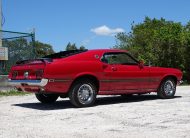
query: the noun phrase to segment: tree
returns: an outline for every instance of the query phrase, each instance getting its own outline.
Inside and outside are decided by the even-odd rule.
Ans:
[[[36,56],[36,58],[42,57],[47,55],[55,53],[51,45],[47,44],[37,41],[35,41]]]
[[[131,32],[127,34],[125,33],[119,33],[116,35],[117,45],[113,48],[124,49],[129,50],[131,53],[140,59],[144,60],[147,64],[150,60],[154,65],[159,66],[168,67],[172,67],[181,69],[184,73],[184,79],[186,79],[190,82],[190,78],[188,78],[188,74],[190,73],[190,70],[187,69],[188,68],[190,69],[190,66],[188,62],[190,61],[190,57],[187,51],[188,50],[189,52],[190,48],[190,23],[189,23],[185,26],[184,27],[181,23],[177,23],[172,21],[167,21],[163,18],[159,19],[152,19],[148,17],[144,18],[144,22],[136,25],[132,24],[131,31]]]
[[[78,49],[75,43],[72,44],[69,42],[66,47],[66,51],[73,50],[83,50],[87,49],[83,46],[80,46]]]
[[[184,53],[185,55],[185,63],[184,67],[185,65],[184,76],[189,82],[190,78],[190,53],[189,55],[190,47],[190,23],[189,21],[185,27],[186,37],[185,36],[184,41],[186,41],[186,46],[185,44],[186,48],[184,49],[186,49]]]
[[[66,51],[73,50],[77,50],[77,48],[75,44],[76,43],[72,44],[69,42],[66,47]]]
[[[85,50],[86,48],[84,46],[80,46],[79,50]]]

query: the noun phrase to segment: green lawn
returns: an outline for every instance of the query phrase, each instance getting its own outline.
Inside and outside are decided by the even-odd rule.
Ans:
[[[11,90],[9,91],[5,91],[7,92],[1,91],[0,92],[0,97],[5,96],[20,96],[29,94],[31,93],[22,92],[15,90]]]

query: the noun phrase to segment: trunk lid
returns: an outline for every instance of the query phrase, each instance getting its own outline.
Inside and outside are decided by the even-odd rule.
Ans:
[[[78,54],[84,52],[88,51],[86,50],[71,50],[69,51],[63,51],[49,55],[46,56],[42,58],[37,59],[25,60],[20,61],[16,62],[16,65],[12,66],[11,70],[9,74],[9,79],[14,80],[25,80],[23,79],[32,80],[41,80],[43,77],[45,66],[50,63],[64,58]]]
[[[11,70],[9,74],[9,79],[14,80],[25,80],[23,79],[32,80],[41,80],[43,76],[44,72],[44,67],[45,69],[46,64],[52,62],[52,59],[44,58],[40,59],[24,60],[16,62],[16,65],[12,66]]]

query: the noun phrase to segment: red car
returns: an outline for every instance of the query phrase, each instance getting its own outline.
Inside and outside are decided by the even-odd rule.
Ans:
[[[170,98],[174,97],[176,90],[176,85],[180,83],[182,78],[182,73],[180,70],[171,68],[153,67],[147,66],[133,58],[127,51],[122,50],[108,49],[102,50],[87,50],[79,51],[81,50],[65,51],[61,52],[50,55],[40,59],[29,60],[19,61],[16,65],[11,68],[9,75],[9,83],[17,88],[18,90],[30,92],[34,92],[38,100],[43,103],[51,103],[56,101],[58,97],[64,98],[65,97],[69,97],[72,104],[77,107],[85,107],[93,105],[96,99],[96,95],[122,95],[143,94],[152,92],[156,92],[160,98]]]

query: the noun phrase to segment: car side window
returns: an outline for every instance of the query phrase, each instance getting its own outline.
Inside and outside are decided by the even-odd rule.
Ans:
[[[102,62],[110,64],[115,64],[130,65],[136,65],[138,64],[137,61],[135,61],[132,57],[125,53],[108,53],[104,54],[104,55],[102,59]]]

